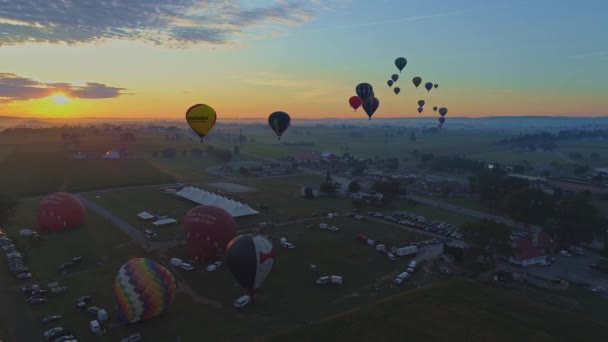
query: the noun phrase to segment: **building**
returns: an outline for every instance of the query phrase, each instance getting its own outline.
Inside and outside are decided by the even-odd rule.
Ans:
[[[301,163],[319,163],[321,160],[321,155],[316,153],[304,153],[300,154],[295,154],[290,156],[289,159],[296,162]]]
[[[537,264],[545,260],[545,252],[541,249],[534,246],[532,240],[526,237],[523,237],[518,239],[514,240],[512,245],[516,250],[515,254],[509,258],[509,262],[524,267]]]
[[[331,162],[336,162],[340,160],[341,158],[334,154],[330,152],[324,152],[320,154],[321,160]]]
[[[601,184],[592,182],[582,179],[573,178],[569,177],[553,177],[549,179],[549,184],[555,188],[558,188],[564,191],[569,192],[573,192],[577,193],[582,192],[589,192],[590,195],[596,197],[603,197],[608,196],[608,186]]]

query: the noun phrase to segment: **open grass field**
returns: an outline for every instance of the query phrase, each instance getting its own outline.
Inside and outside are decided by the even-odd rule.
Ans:
[[[284,134],[284,138],[280,141],[264,126],[248,125],[243,127],[246,137],[255,139],[255,143],[248,143],[241,146],[242,151],[249,152],[275,158],[283,157],[293,153],[315,151],[319,152],[328,151],[341,155],[344,151],[362,157],[372,157],[405,156],[409,152],[416,149],[423,153],[432,153],[436,155],[461,155],[498,149],[493,144],[498,140],[496,135],[490,134],[483,134],[462,130],[451,132],[444,131],[430,135],[419,135],[415,142],[409,141],[409,132],[403,132],[403,128],[383,127],[293,127]],[[223,127],[220,132],[237,136],[240,128],[236,127]],[[298,146],[293,144],[314,141],[314,146]]]
[[[368,341],[387,340],[397,341],[408,340],[431,341],[514,341],[518,340],[535,341],[603,341],[608,327],[606,320],[590,320],[558,308],[548,306],[527,298],[509,293],[505,290],[491,288],[463,279],[455,279],[447,282],[412,291],[386,300],[365,308],[307,325],[266,339],[270,341],[305,341],[322,340],[341,341],[364,340]]]

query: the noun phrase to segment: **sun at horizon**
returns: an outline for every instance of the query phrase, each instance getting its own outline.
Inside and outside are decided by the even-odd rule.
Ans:
[[[71,99],[65,95],[61,93],[60,93],[53,95],[51,98],[55,104],[60,105],[62,105],[71,102]]]

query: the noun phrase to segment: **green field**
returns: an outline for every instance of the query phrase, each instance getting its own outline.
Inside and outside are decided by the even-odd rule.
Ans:
[[[503,290],[483,286],[471,281],[462,279],[455,279],[451,281],[412,291],[386,300],[365,308],[307,325],[266,339],[270,341],[309,341],[320,340],[343,341],[361,340],[370,341],[476,341],[600,341],[604,340],[608,325],[605,319],[597,319],[591,320],[558,308],[548,306]],[[604,307],[603,318],[607,314]]]

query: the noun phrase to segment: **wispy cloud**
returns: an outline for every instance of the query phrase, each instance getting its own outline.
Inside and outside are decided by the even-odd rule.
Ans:
[[[309,21],[320,11],[344,4],[347,0],[268,0],[264,5],[246,6],[247,0],[126,0],[122,1],[100,0],[58,0],[50,1],[28,0],[0,1],[0,46],[37,42],[77,44],[110,39],[142,40],[173,47],[181,47],[202,42],[216,44],[225,43],[253,28],[276,25],[294,26]]]
[[[0,73],[0,103],[7,103],[15,101],[20,101],[43,98],[51,95],[55,93],[62,93],[72,98],[92,99],[113,98],[128,94],[123,92],[126,88],[111,87],[100,83],[90,82],[86,82],[83,84],[76,83],[44,82],[37,81],[30,78],[21,77],[11,73]]]

